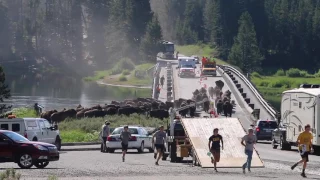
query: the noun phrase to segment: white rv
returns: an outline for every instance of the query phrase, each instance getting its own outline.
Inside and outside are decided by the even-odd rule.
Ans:
[[[318,152],[320,149],[320,88],[298,88],[291,90],[285,91],[282,93],[281,108],[281,113],[282,125],[285,127],[286,131],[283,143],[283,146],[287,146],[283,149],[291,149],[291,146],[294,146],[300,133],[304,131],[304,126],[309,123],[311,127],[311,132],[313,135],[313,140],[314,150]]]

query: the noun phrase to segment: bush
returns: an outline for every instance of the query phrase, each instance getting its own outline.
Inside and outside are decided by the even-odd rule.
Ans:
[[[320,70],[318,70],[318,72],[314,74],[314,77],[320,77]]]
[[[135,68],[135,66],[131,59],[125,58],[121,58],[123,59],[120,59],[112,69],[110,74],[113,75],[119,74],[123,72],[123,70],[134,70]]]
[[[260,86],[267,87],[269,86],[269,82],[267,81],[261,81],[256,85]]]
[[[21,178],[21,174],[15,172],[17,171],[14,169],[6,169],[6,171],[1,173],[0,176],[0,180],[19,180]]]
[[[292,81],[285,79],[278,79],[269,83],[269,87],[276,88],[290,88],[293,83]]]
[[[122,75],[124,75],[125,76],[130,74],[130,71],[126,69],[122,71]]]
[[[125,76],[121,75],[119,78],[119,81],[127,81],[127,78]]]
[[[284,70],[283,69],[279,69],[275,74],[275,76],[285,76],[286,74]]]
[[[261,78],[261,75],[257,72],[252,72],[251,75],[252,76],[250,77]]]
[[[17,118],[28,117],[38,117],[35,110],[32,108],[16,108],[12,110],[12,112]]]
[[[286,71],[286,76],[291,77],[301,77],[300,70],[296,68],[290,68],[290,69]]]

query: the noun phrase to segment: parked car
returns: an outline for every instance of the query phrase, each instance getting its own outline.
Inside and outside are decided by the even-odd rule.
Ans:
[[[50,161],[59,161],[59,152],[56,146],[52,144],[40,142],[30,141],[26,138],[17,133],[10,131],[4,130],[0,130],[0,162],[12,162],[17,163],[20,168],[27,169],[31,168],[33,165],[39,168],[44,168],[48,165]]]
[[[57,126],[53,127],[46,119],[40,118],[14,118],[12,119],[0,119],[0,129],[3,130],[9,130],[17,133],[21,135],[30,140],[35,141],[43,142],[53,144],[55,144],[59,151],[61,148],[61,139],[59,131]]]
[[[257,140],[272,140],[272,131],[277,128],[277,122],[273,120],[258,120],[255,127],[254,132],[257,138]]]
[[[272,142],[271,144],[273,149],[277,149],[278,145],[280,145],[280,149],[282,150],[286,149],[287,143],[284,144],[284,143],[286,140],[286,128],[281,126],[277,128],[272,131]]]
[[[139,153],[143,153],[145,148],[149,150],[149,152],[153,152],[152,143],[152,136],[144,129],[146,128],[133,126],[131,128],[129,125],[129,129],[128,129],[131,134],[131,139],[129,140],[128,149],[137,149]],[[107,152],[113,153],[116,149],[122,149],[120,137],[121,132],[123,131],[123,127],[118,127],[112,132],[110,136],[107,137],[106,145],[107,147]]]

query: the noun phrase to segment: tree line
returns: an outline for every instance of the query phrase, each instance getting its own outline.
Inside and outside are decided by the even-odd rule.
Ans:
[[[156,52],[159,51],[159,40],[162,40],[161,28],[157,17],[151,9],[149,0],[64,0],[60,1],[54,0],[0,0],[0,62],[13,61],[30,61],[37,64],[49,64],[58,67],[67,67],[76,69],[90,65],[95,65],[96,69],[100,69],[111,68],[113,64],[121,58],[130,58],[136,62],[143,61],[154,61]]]
[[[217,56],[230,62],[240,67],[245,71],[254,71],[274,68],[278,69],[280,68],[287,69],[291,67],[295,67],[308,70],[313,72],[318,71],[320,63],[319,59],[320,55],[319,45],[320,41],[320,0],[161,0],[163,1],[152,0],[152,8],[158,14],[164,37],[183,45],[185,44],[208,43],[218,50]]]

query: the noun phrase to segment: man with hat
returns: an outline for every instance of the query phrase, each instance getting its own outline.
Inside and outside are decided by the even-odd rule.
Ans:
[[[154,133],[153,137],[152,138],[152,145],[153,143],[157,151],[158,155],[158,157],[155,163],[155,165],[159,165],[158,163],[163,154],[165,146],[164,145],[166,138],[167,137],[165,132],[164,131],[164,126],[160,126],[158,131]],[[154,144],[154,138],[156,139]]]
[[[245,153],[247,156],[247,161],[243,164],[242,169],[243,169],[243,173],[245,173],[245,168],[247,167],[249,172],[251,172],[250,167],[251,169],[251,162],[254,148],[254,144],[256,144],[257,139],[253,132],[253,129],[251,128],[248,129],[248,134],[243,137],[241,143],[244,147],[245,146]],[[244,143],[245,141],[245,144]]]
[[[110,134],[110,127],[109,129],[110,122],[106,121],[105,122],[105,123],[102,127],[102,135],[103,145],[102,152],[106,152],[106,148],[107,150],[106,145],[107,138]]]

